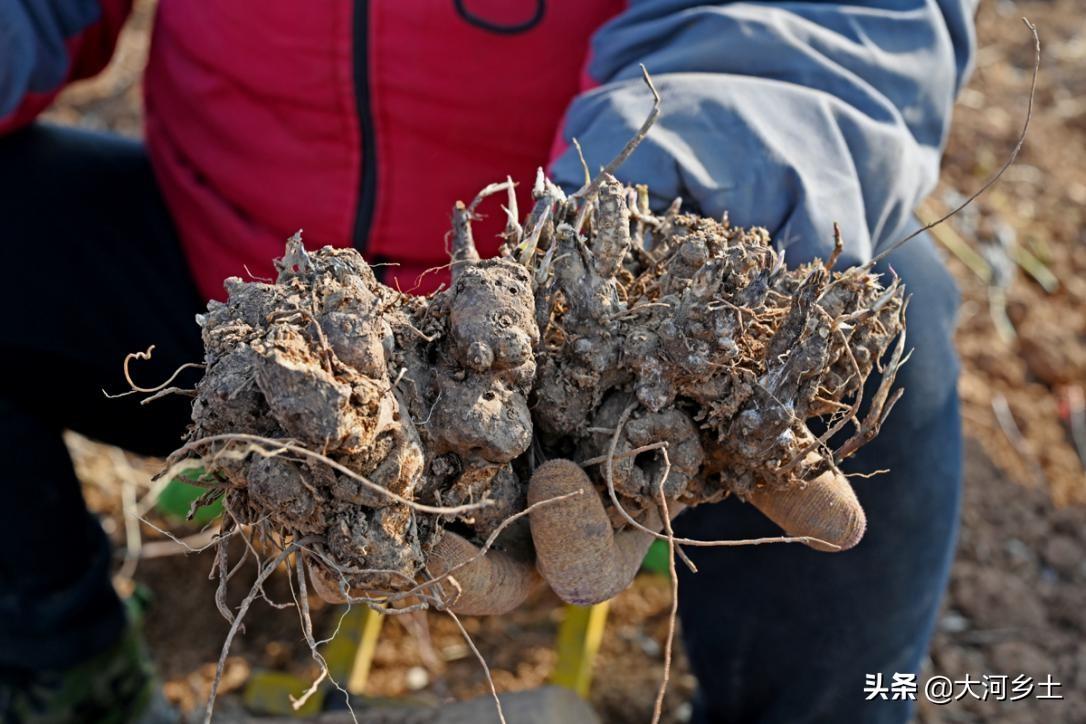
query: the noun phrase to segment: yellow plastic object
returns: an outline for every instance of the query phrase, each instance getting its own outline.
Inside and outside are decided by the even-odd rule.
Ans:
[[[384,615],[364,606],[355,606],[332,621],[333,627],[339,625],[338,634],[322,648],[330,675],[353,695],[363,694],[384,619]],[[297,712],[292,708],[291,697],[298,697],[313,683],[283,672],[257,671],[250,677],[244,696],[246,708],[255,713],[308,718],[318,714],[322,709],[324,698],[334,688],[327,681]]]
[[[587,607],[570,605],[565,606],[565,617],[558,631],[557,648],[558,659],[552,679],[552,683],[574,691],[583,698],[587,698],[590,689],[594,662],[602,640],[609,608],[609,601]]]
[[[324,653],[331,675],[353,695],[363,695],[384,620],[384,615],[366,606],[354,606],[345,616],[340,629],[340,635],[327,644]]]
[[[255,713],[304,718],[314,717],[321,712],[325,691],[317,691],[297,712],[292,708],[291,697],[299,698],[312,683],[303,680],[299,677],[283,672],[258,670],[251,675],[244,691],[244,702],[246,709]]]

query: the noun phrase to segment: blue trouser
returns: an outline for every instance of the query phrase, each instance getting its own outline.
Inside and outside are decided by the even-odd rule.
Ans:
[[[121,608],[110,585],[107,541],[86,508],[59,433],[66,427],[139,452],[162,454],[175,447],[189,415],[186,401],[165,399],[144,407],[132,399],[106,400],[99,391],[125,389],[119,366],[125,354],[156,343],[155,357],[140,367],[141,379],[163,379],[179,364],[201,358],[199,331],[191,317],[203,306],[189,279],[176,236],[141,145],[95,134],[39,127],[0,140],[0,218],[4,222],[6,291],[17,304],[0,327],[0,349],[7,371],[0,378],[0,457],[5,461],[0,526],[10,544],[0,548],[0,669],[63,667],[108,647],[122,626]],[[961,446],[955,387],[957,365],[950,338],[957,295],[927,240],[916,239],[888,260],[912,290],[908,330],[915,352],[898,379],[907,389],[879,438],[847,466],[851,472],[890,468],[892,473],[855,483],[869,520],[869,532],[857,549],[841,554],[816,553],[798,545],[689,550],[701,573],[682,573],[680,607],[687,650],[701,686],[696,712],[702,721],[761,722],[900,722],[909,716],[905,703],[863,704],[864,673],[915,672],[925,652],[950,563],[958,514]],[[747,505],[731,500],[687,512],[676,521],[682,535],[701,538],[750,537],[777,533],[771,523]]]
[[[906,722],[912,710],[910,701],[864,701],[865,674],[881,673],[887,685],[895,672],[917,673],[928,647],[954,552],[960,504],[962,443],[956,383],[959,364],[951,341],[958,294],[926,236],[905,244],[885,261],[903,278],[911,298],[907,312],[908,342],[915,351],[896,379],[906,390],[877,438],[845,465],[845,472],[891,471],[868,479],[851,479],[869,520],[867,533],[857,548],[838,554],[820,553],[794,543],[741,548],[687,548],[700,572],[693,574],[680,565],[680,613],[687,652],[700,684],[694,722],[825,723],[830,724]],[[676,519],[676,529],[682,536],[702,539],[745,538],[779,534],[779,530],[751,506],[733,499],[691,510]]]

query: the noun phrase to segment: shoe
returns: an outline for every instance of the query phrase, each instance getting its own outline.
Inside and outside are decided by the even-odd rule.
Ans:
[[[140,601],[130,601],[128,623],[119,640],[108,650],[69,669],[40,671],[18,670],[0,671],[0,721],[4,724],[179,724],[180,716],[162,696],[142,634]]]

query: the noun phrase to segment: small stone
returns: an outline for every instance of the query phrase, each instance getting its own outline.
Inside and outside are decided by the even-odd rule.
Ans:
[[[940,621],[940,630],[947,633],[960,633],[969,629],[971,625],[969,619],[958,612],[951,610],[946,613]]]
[[[406,672],[405,679],[405,684],[410,691],[418,691],[423,689],[429,685],[430,681],[430,677],[428,671],[424,668],[420,666],[413,666]]]

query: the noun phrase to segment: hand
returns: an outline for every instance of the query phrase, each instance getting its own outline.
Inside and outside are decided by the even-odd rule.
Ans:
[[[514,610],[545,581],[564,602],[587,605],[609,600],[627,587],[633,579],[654,536],[641,530],[614,531],[600,496],[582,468],[569,460],[556,459],[543,464],[533,473],[528,490],[528,505],[573,493],[580,493],[539,507],[528,515],[537,560],[518,559],[506,552],[492,549],[480,557],[480,549],[458,534],[446,530],[430,551],[425,565],[431,577],[438,578],[452,570],[452,574],[437,585],[451,612],[470,615],[495,615]],[[324,567],[309,560],[307,566],[314,591],[329,603],[343,603],[347,600],[339,586]],[[651,511],[644,525],[654,531],[663,527],[656,511]],[[672,503],[670,509],[674,516],[683,508],[682,504]]]
[[[579,605],[590,605],[611,599],[630,585],[654,536],[642,530],[630,529],[615,532],[598,491],[580,466],[570,460],[556,459],[543,464],[534,473],[529,484],[528,505],[575,493],[581,493],[540,506],[529,515],[536,562],[517,559],[506,552],[492,549],[480,557],[480,548],[457,534],[446,530],[428,555],[426,567],[433,578],[454,572],[438,584],[451,612],[469,615],[498,615],[516,609],[545,581],[562,601]],[[783,491],[754,490],[747,500],[791,536],[816,539],[807,545],[822,551],[846,550],[860,541],[866,525],[865,515],[849,482],[841,475],[830,471],[800,486]],[[347,600],[322,567],[309,564],[310,575],[315,591],[325,600],[336,604]],[[651,509],[644,527],[658,532],[663,526],[658,513]],[[685,508],[681,503],[671,502],[668,509],[673,518]]]
[[[754,490],[747,498],[749,502],[792,537],[808,537],[816,540],[806,543],[811,547],[821,551],[834,552],[847,550],[858,544],[866,530],[866,516],[851,485],[842,473],[829,470],[811,480],[783,491],[774,491],[764,488]]]
[[[654,536],[642,530],[630,529],[614,532],[600,496],[582,469],[568,460],[552,460],[537,469],[531,480],[528,495],[529,505],[581,489],[583,494],[540,507],[530,514],[532,536],[536,552],[536,567],[556,594],[565,602],[581,605],[595,604],[612,598],[630,585]],[[813,480],[784,491],[755,490],[747,500],[791,536],[812,538],[810,547],[824,551],[847,550],[859,542],[865,530],[866,518],[851,486],[843,475],[829,470]],[[656,509],[651,509],[644,526],[658,533],[663,526]],[[670,501],[667,509],[673,519],[685,508],[681,503]]]
[[[501,550],[490,550],[480,556],[481,549],[454,532],[444,531],[429,553],[425,566],[429,578],[442,579],[427,592],[431,596],[435,588],[451,612],[469,615],[485,615],[506,613],[520,606],[527,597],[538,588],[542,580],[531,561],[520,560]],[[306,565],[314,592],[325,602],[339,604],[349,602],[341,584],[323,565],[307,556]],[[365,596],[365,591],[351,591],[352,596]]]
[[[599,493],[580,466],[568,460],[556,459],[543,464],[533,473],[528,490],[528,504],[532,505],[573,493],[578,494],[540,506],[528,515],[536,556],[535,562],[514,560],[508,553],[493,550],[478,558],[478,548],[455,533],[446,531],[430,553],[427,563],[431,575],[438,576],[460,565],[453,575],[458,586],[444,585],[443,591],[450,601],[449,608],[459,614],[500,614],[515,609],[544,581],[564,602],[589,606],[613,598],[631,583],[654,536],[641,530],[614,531]],[[657,532],[663,527],[658,513],[652,510],[644,524],[648,528]],[[673,502],[668,508],[674,517],[685,507]]]

